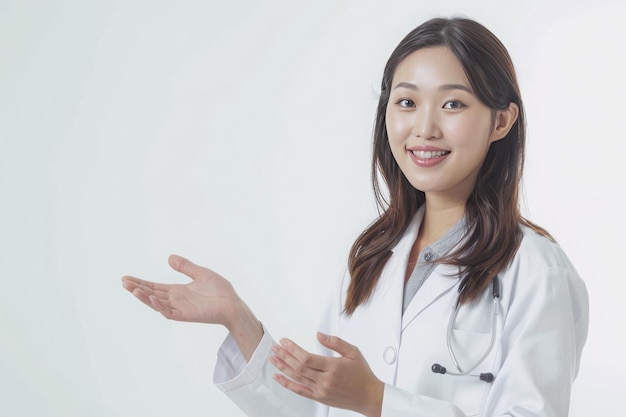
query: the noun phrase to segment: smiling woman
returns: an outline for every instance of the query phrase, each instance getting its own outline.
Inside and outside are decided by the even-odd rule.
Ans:
[[[349,254],[347,275],[338,282],[323,313],[318,335],[319,354],[311,353],[288,338],[276,342],[227,279],[178,255],[169,257],[170,266],[193,280],[187,284],[159,284],[127,275],[122,285],[142,302],[170,319],[223,325],[229,333],[219,352],[213,381],[249,416],[301,416],[330,417],[364,415],[369,417],[444,416],[523,416],[552,417],[568,415],[571,386],[577,373],[588,327],[588,301],[586,287],[566,255],[545,230],[521,216],[518,197],[524,159],[525,134],[524,111],[511,59],[501,42],[486,28],[473,20],[434,18],[413,29],[394,50],[385,67],[374,129],[373,177],[381,215],[356,239]],[[390,197],[386,202],[377,179],[380,173]]]
[[[458,220],[461,216],[492,143],[504,138],[517,121],[519,110],[518,104],[512,102],[503,110],[492,110],[478,98],[458,60],[449,48],[438,46],[419,49],[406,57],[395,70],[385,116],[385,122],[389,145],[395,160],[409,183],[416,189],[429,195],[426,203],[431,206],[457,208],[459,212],[456,216],[448,212],[451,221]],[[423,231],[418,238],[409,258],[410,264],[414,264],[424,245],[433,238],[427,237],[427,231]],[[407,281],[412,271],[409,267],[406,277]]]

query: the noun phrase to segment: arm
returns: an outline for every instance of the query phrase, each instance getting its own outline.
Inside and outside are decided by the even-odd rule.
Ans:
[[[170,266],[175,270],[189,277],[193,280],[186,285],[176,284],[165,284],[155,283],[130,276],[122,277],[123,287],[145,304],[169,319],[181,321],[219,324],[226,327],[238,345],[246,361],[250,360],[263,335],[263,328],[250,309],[236,293],[231,283],[210,269],[199,266],[180,256],[172,255],[168,260]]]
[[[282,386],[305,399],[313,399],[320,403],[337,408],[348,409],[369,417],[380,417],[384,385],[373,373],[363,355],[357,347],[336,336],[328,336],[336,333],[339,318],[342,314],[346,286],[350,278],[347,270],[329,295],[324,307],[317,336],[319,351],[318,356],[308,352],[289,339],[281,339],[280,343],[273,347],[269,361],[283,374],[276,372],[273,376],[274,380]]]
[[[275,381],[274,376],[279,370],[272,365],[268,359],[275,342],[269,333],[265,332],[258,346],[251,359],[247,363],[244,359],[231,334],[228,336],[218,351],[218,360],[214,371],[213,382],[221,390],[243,411],[250,417],[326,417],[328,413],[328,408],[319,403],[298,395],[284,388]]]
[[[502,365],[483,408],[483,415],[537,416],[556,417],[568,415],[571,393],[571,388],[579,368],[582,349],[587,337],[588,321],[588,296],[585,286],[573,270],[560,267],[552,267],[542,271],[525,271],[528,275],[509,290],[511,294],[510,307],[505,318],[501,345],[502,355]]]
[[[284,387],[295,393],[333,407],[352,410],[368,417],[380,417],[383,398],[384,384],[373,373],[358,348],[337,337],[318,333],[317,337],[320,344],[328,349],[336,352],[341,356],[337,357],[315,355],[306,351],[290,340],[282,339],[279,344],[273,347],[270,362],[286,375],[275,374],[274,379]]]
[[[492,385],[485,385],[484,395],[478,397],[480,408],[477,415],[488,417],[561,417],[567,415],[570,398],[570,390],[579,366],[582,348],[586,339],[588,320],[587,293],[583,283],[573,269],[558,266],[552,267],[531,268],[525,267],[509,276],[501,316],[502,322],[497,334],[498,340],[493,354],[484,365],[492,368],[496,378]],[[440,399],[407,390],[385,383],[380,412],[381,417],[462,417],[467,415],[455,404],[455,397]],[[315,387],[316,378],[310,376],[327,366],[286,341],[284,349],[298,359],[289,359],[281,370],[293,380],[278,376],[278,380],[286,387],[299,394],[309,397],[320,394]],[[362,374],[355,385],[365,399],[367,375]],[[340,381],[348,373],[336,363],[335,381]],[[457,384],[461,379],[440,380],[442,384]],[[334,400],[330,395],[318,399],[323,402]],[[327,358],[329,363],[343,358]]]
[[[160,284],[129,276],[122,277],[123,286],[142,302],[167,318],[174,320],[224,325],[230,333],[220,349],[213,382],[250,417],[264,417],[270,415],[278,417],[297,417],[314,416],[321,417],[327,415],[327,409],[316,403],[298,396],[284,389],[271,378],[277,371],[268,361],[269,352],[274,342],[248,307],[235,292],[230,282],[211,270],[194,264],[188,260],[179,256],[171,255],[168,260],[171,267],[193,279],[187,284]]]

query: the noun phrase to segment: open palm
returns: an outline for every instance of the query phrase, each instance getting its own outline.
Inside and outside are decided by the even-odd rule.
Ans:
[[[199,266],[184,258],[176,255],[171,255],[168,260],[169,265],[175,270],[189,276],[193,280],[186,284],[164,284],[147,281],[127,275],[122,278],[123,286],[142,302],[170,319],[181,321],[228,325],[240,300],[238,296],[230,282],[210,269]]]

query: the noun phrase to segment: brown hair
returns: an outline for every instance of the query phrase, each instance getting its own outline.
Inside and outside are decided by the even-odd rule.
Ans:
[[[518,195],[524,160],[525,134],[525,116],[514,67],[507,50],[494,34],[477,22],[464,18],[434,18],[415,28],[396,47],[385,66],[375,122],[373,137],[372,181],[376,201],[382,213],[355,241],[349,253],[349,270],[351,277],[344,310],[346,314],[352,314],[358,306],[368,300],[394,247],[399,241],[418,208],[425,202],[425,194],[413,187],[403,175],[392,154],[388,142],[385,117],[393,75],[399,63],[411,53],[424,47],[445,46],[451,50],[462,66],[474,92],[483,103],[495,111],[508,108],[510,103],[515,103],[520,108],[517,120],[505,137],[492,143],[479,173],[473,190],[466,203],[465,212],[467,227],[464,242],[455,252],[437,261],[460,266],[464,276],[460,287],[459,304],[467,303],[476,300],[493,279],[512,260],[520,245],[522,234],[520,222],[551,239],[549,233],[522,217],[519,208]],[[380,188],[378,172],[387,186],[388,199]]]

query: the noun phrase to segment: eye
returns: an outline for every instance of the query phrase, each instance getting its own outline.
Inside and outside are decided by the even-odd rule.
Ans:
[[[459,109],[463,107],[465,107],[465,105],[459,101],[455,100],[450,100],[445,103],[443,107],[445,109]]]
[[[397,104],[401,107],[406,108],[410,108],[415,107],[415,102],[409,99],[403,98],[404,99],[400,99],[395,103]]]

